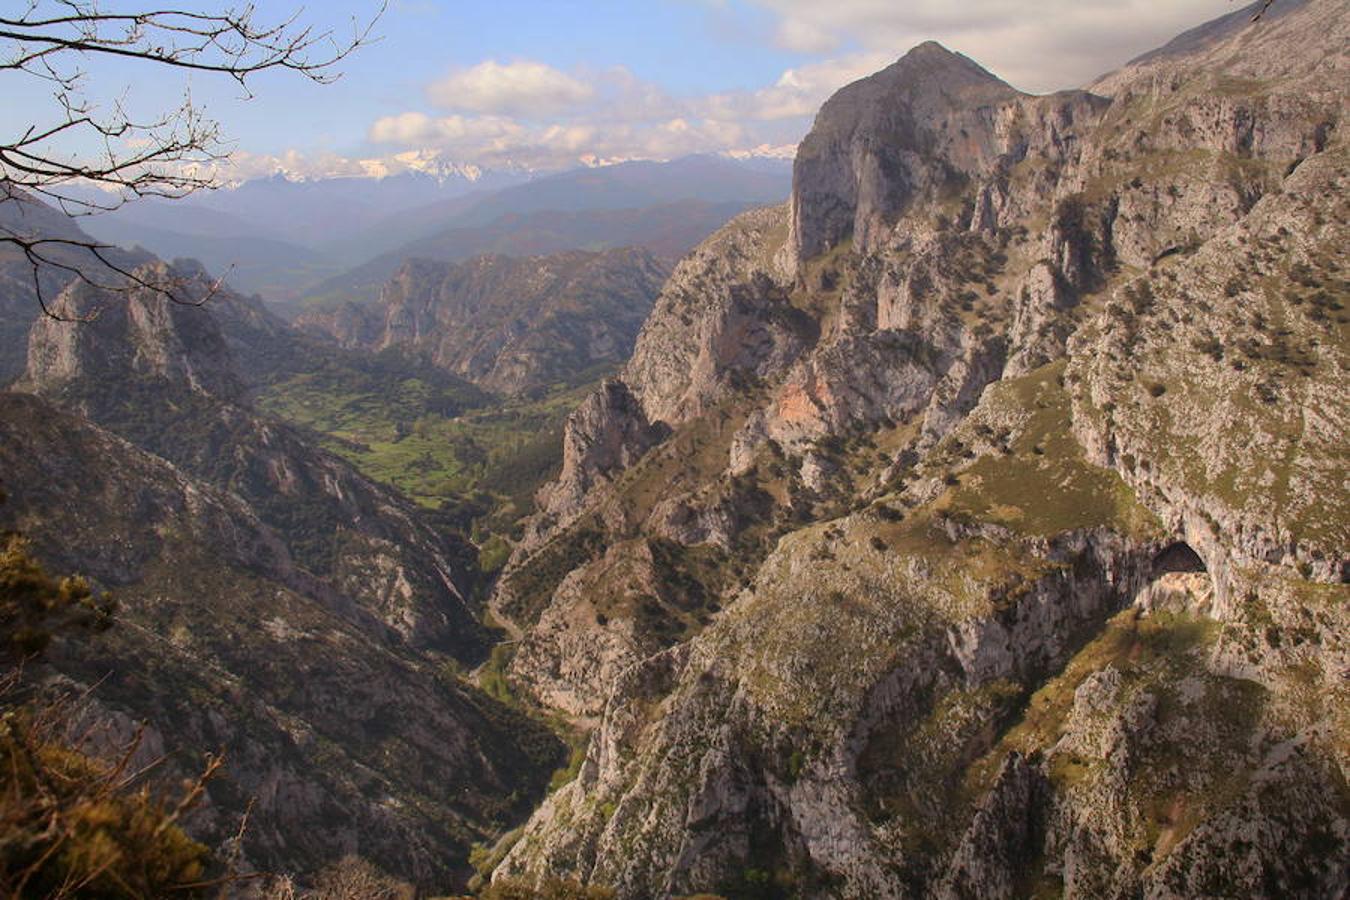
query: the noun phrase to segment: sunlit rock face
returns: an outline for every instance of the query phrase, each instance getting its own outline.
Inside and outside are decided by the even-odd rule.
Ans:
[[[525,635],[511,675],[539,700],[597,721],[580,774],[535,812],[496,877],[571,874],[635,897],[744,892],[767,880],[798,897],[1073,897],[1334,896],[1348,889],[1346,646],[1345,390],[1347,277],[1346,18],[1341,4],[1311,0],[1253,26],[1246,13],[1205,27],[1076,93],[1023,96],[965,58],[930,43],[829,100],[800,150],[789,206],[743,215],[693,253],[668,282],[621,377],[569,424],[570,461],[492,601]],[[585,448],[624,447],[591,466]]]

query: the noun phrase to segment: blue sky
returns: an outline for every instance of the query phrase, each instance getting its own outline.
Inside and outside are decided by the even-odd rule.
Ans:
[[[105,106],[118,97],[144,115],[173,105],[190,89],[193,102],[218,121],[234,149],[234,166],[249,175],[284,167],[297,173],[324,174],[359,170],[358,159],[390,164],[433,155],[488,167],[518,164],[540,169],[634,157],[662,158],[700,151],[788,152],[809,127],[812,113],[836,89],[891,62],[919,41],[932,38],[967,54],[1016,86],[1034,93],[1080,85],[1182,30],[1237,8],[1228,0],[889,0],[434,0],[392,0],[374,29],[378,39],[343,62],[338,83],[318,86],[287,72],[267,73],[252,81],[254,98],[244,101],[237,86],[206,75],[187,78],[126,64],[89,60],[86,86],[91,99]],[[49,85],[11,73],[0,73],[0,112],[6,122],[38,121],[52,112]],[[326,0],[300,12],[300,21],[346,33],[378,8],[373,0]],[[258,19],[277,22],[299,8],[289,0],[258,0]],[[138,8],[131,0],[101,0],[105,10]],[[219,10],[226,0],[188,0],[191,7]]]

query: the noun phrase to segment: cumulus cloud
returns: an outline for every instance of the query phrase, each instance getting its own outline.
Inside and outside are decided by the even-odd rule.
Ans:
[[[560,70],[538,61],[485,62],[453,72],[428,87],[427,97],[439,112],[404,111],[373,122],[367,135],[373,143],[399,151],[435,150],[453,159],[488,165],[514,164],[542,168],[573,166],[580,160],[668,158],[688,153],[795,145],[806,132],[817,109],[837,89],[885,67],[920,42],[934,38],[976,60],[1018,88],[1039,92],[1078,86],[1199,22],[1232,9],[1227,0],[1180,0],[1164,5],[1148,0],[976,0],[830,0],[740,0],[772,18],[764,37],[809,58],[760,88],[680,97],[622,67]],[[690,0],[729,10],[724,0]]]
[[[889,59],[875,52],[863,52],[792,68],[764,88],[680,97],[622,67],[582,70],[567,74],[540,63],[524,61],[504,66],[491,60],[454,74],[429,87],[428,96],[449,114],[408,111],[382,117],[371,125],[367,134],[372,143],[399,148],[433,148],[450,157],[490,165],[513,164],[547,168],[574,165],[579,161],[675,157],[680,155],[794,145],[808,129],[812,115],[834,90],[883,66]]]
[[[1203,21],[1233,11],[1235,5],[1227,0],[1172,0],[1164,5],[1151,0],[1042,0],[1036,4],[1018,0],[907,0],[903,3],[886,0],[746,0],[778,17],[776,39],[784,48],[812,53],[847,45],[896,57],[923,40],[934,39],[971,57],[1022,90],[1047,91],[1080,86],[1131,57],[1159,45],[1178,32]]]
[[[487,60],[472,67],[455,71],[429,86],[426,92],[432,103],[445,110],[508,115],[539,116],[559,113],[584,103],[594,96],[594,86],[544,63],[529,61],[520,61],[503,64],[493,60]]]

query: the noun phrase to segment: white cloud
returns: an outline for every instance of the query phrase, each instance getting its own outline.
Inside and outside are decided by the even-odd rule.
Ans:
[[[311,178],[358,177],[366,173],[361,161],[346,158],[328,151],[303,152],[292,148],[279,154],[259,154],[242,151],[233,152],[227,159],[202,168],[198,173],[213,176],[222,181],[239,181],[273,176],[282,172],[294,177]]]
[[[812,53],[836,46],[850,45],[897,58],[915,44],[932,38],[972,58],[1019,88],[1037,92],[1080,86],[1138,54],[1158,46],[1182,30],[1238,8],[1232,0],[1172,0],[1164,5],[1152,0],[997,0],[908,0],[902,3],[888,0],[746,0],[778,16],[776,38],[785,48]]]
[[[829,54],[786,70],[772,83],[760,88],[680,97],[622,67],[560,70],[532,60],[503,64],[492,59],[453,73],[429,87],[428,96],[446,115],[411,110],[379,119],[368,129],[371,142],[402,151],[434,150],[452,159],[491,166],[509,163],[541,168],[575,165],[578,161],[673,157],[684,154],[795,145],[809,128],[814,113],[838,88],[886,67],[922,40],[936,39],[976,60],[1017,87],[1040,92],[1079,85],[1189,27],[1234,8],[1227,0],[1176,0],[1164,6],[1148,0],[969,0],[830,0],[743,0],[775,16],[772,39],[807,55]],[[695,0],[718,5],[724,0]]]
[[[592,85],[548,65],[531,61],[521,61],[503,64],[493,60],[487,60],[472,67],[453,72],[428,87],[428,97],[435,105],[446,110],[493,114],[536,116],[555,114],[588,102],[595,92]]]
[[[740,124],[709,119],[674,118],[652,121],[559,122],[534,125],[498,117],[432,117],[419,113],[407,113],[378,120],[369,130],[372,142],[403,147],[432,148],[451,159],[470,161],[489,167],[510,165],[541,169],[560,168],[575,165],[581,160],[668,159],[692,153],[718,151],[733,147],[750,146],[754,143]]]
[[[839,36],[831,31],[815,23],[803,19],[787,18],[782,21],[776,30],[775,36],[777,43],[788,49],[799,52],[813,54],[826,53],[837,49],[841,42]]]
[[[725,119],[749,119],[767,121],[812,117],[825,100],[841,87],[880,69],[892,61],[889,57],[876,53],[861,53],[807,65],[785,71],[772,86],[753,91],[732,92],[703,98],[698,105],[709,116]]]
[[[378,119],[370,128],[370,140],[380,144],[420,145],[462,142],[491,144],[510,140],[524,134],[525,127],[510,118],[499,116],[470,116],[453,115],[435,118],[419,112],[409,112]]]
[[[493,112],[437,116],[416,110],[383,117],[372,124],[368,136],[373,143],[409,149],[432,148],[450,157],[489,165],[514,164],[546,168],[575,165],[578,161],[676,157],[683,154],[793,145],[804,135],[816,110],[836,89],[885,65],[889,57],[875,53],[859,53],[793,68],[762,89],[679,97],[621,67],[578,71],[564,77],[573,83],[564,102],[559,93],[551,115],[541,115],[545,104],[501,100],[509,92],[498,88],[494,102],[486,102],[486,89],[473,95],[485,102],[466,103],[461,92],[459,107],[480,106]],[[503,68],[489,61],[464,71],[479,74]],[[447,81],[441,81],[430,91],[446,105]],[[545,77],[516,80],[543,83]],[[563,75],[540,64],[514,64],[534,66]]]

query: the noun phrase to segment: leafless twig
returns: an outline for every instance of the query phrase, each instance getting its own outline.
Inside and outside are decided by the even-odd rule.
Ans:
[[[298,12],[273,23],[264,22],[251,1],[212,13],[174,7],[151,7],[133,11],[105,9],[100,0],[27,0],[0,14],[0,91],[7,75],[34,78],[52,89],[52,116],[48,122],[19,124],[17,134],[0,135],[0,208],[19,197],[36,198],[74,216],[113,210],[134,198],[177,198],[215,185],[214,168],[229,155],[217,123],[205,116],[188,91],[176,107],[149,119],[135,116],[120,97],[102,108],[87,92],[87,60],[101,57],[189,73],[206,73],[231,79],[251,98],[250,78],[270,70],[288,70],[320,84],[338,79],[337,63],[373,39],[372,30],[385,8],[382,1],[369,20],[351,19],[349,34],[304,23]],[[42,267],[94,284],[96,278],[56,259],[49,251],[61,245],[92,255],[98,278],[117,277],[97,285],[111,291],[144,288],[161,291],[178,303],[184,300],[161,284],[149,284],[108,260],[109,246],[90,240],[27,236],[0,227],[0,243],[17,247],[32,268],[42,313],[59,319],[41,292],[37,271]]]

